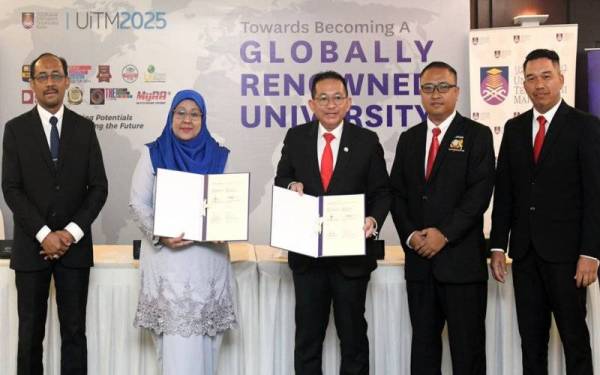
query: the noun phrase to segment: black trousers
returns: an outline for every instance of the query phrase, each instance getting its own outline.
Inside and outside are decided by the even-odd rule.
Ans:
[[[322,375],[322,357],[323,345],[330,314],[330,307],[333,301],[334,318],[341,349],[341,360],[340,375],[369,375],[369,347],[367,335],[367,323],[364,315],[367,286],[370,276],[355,278],[349,278],[343,275],[335,265],[329,265],[320,267],[313,267],[302,273],[293,273],[296,300],[295,313],[296,332],[295,337],[294,362],[295,374],[300,375]]]
[[[518,324],[522,345],[523,375],[549,374],[547,368],[549,332],[551,325],[551,313],[553,313],[563,345],[566,362],[566,371],[568,375],[593,375],[589,332],[586,323],[586,288],[577,288],[574,277],[576,272],[576,263],[549,263],[538,256],[531,247],[525,258],[514,261],[512,268]]]
[[[423,281],[407,281],[407,291],[412,330],[411,359],[411,375],[441,375],[442,349],[442,340],[441,336],[445,323],[447,322],[453,374],[464,375],[481,375],[486,374],[485,320],[487,301],[487,283],[483,282],[460,284],[442,283],[432,277]]]
[[[90,268],[66,268],[58,261],[54,261],[49,269],[32,272],[15,271],[15,276],[17,291],[19,325],[18,340],[17,375],[40,375],[44,374],[42,361],[45,330],[50,282],[53,275],[55,283],[57,306],[61,337],[61,375],[78,375],[87,374],[87,345],[85,332],[86,322],[86,308]]]

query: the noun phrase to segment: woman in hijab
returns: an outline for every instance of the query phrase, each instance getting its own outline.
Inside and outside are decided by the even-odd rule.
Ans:
[[[216,373],[218,351],[224,331],[232,328],[236,325],[232,288],[233,283],[227,243],[200,243],[184,240],[182,236],[175,238],[155,237],[152,230],[154,218],[153,199],[155,178],[157,168],[204,174],[216,174],[224,172],[230,150],[219,145],[212,137],[207,127],[205,103],[201,95],[194,90],[184,90],[177,93],[172,102],[162,134],[143,151],[133,175],[129,205],[133,216],[143,234],[142,247],[140,257],[141,289],[134,325],[149,329],[153,334],[163,375],[180,375],[193,374],[212,375]],[[181,194],[195,194],[182,185]]]

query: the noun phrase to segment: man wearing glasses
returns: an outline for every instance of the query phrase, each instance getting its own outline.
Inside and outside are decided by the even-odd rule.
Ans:
[[[54,277],[61,336],[61,374],[87,374],[87,354],[85,330],[86,308],[89,274],[93,262],[92,251],[91,224],[99,213],[107,198],[107,182],[101,152],[92,122],[64,107],[63,102],[65,91],[69,86],[66,60],[45,52],[32,62],[30,83],[38,104],[31,110],[7,122],[4,133],[2,169],[2,188],[6,202],[13,213],[14,227],[14,242],[10,265],[15,271],[18,304],[19,332],[17,374],[43,374],[42,358],[50,280]]]
[[[314,75],[311,87],[311,99],[309,105],[317,120],[290,129],[286,135],[275,179],[275,185],[315,196],[355,194],[365,194],[366,206],[366,217],[363,229],[366,239],[375,236],[387,215],[391,201],[388,176],[381,146],[375,133],[346,122],[344,118],[351,105],[345,80],[338,72],[328,71]],[[295,374],[300,375],[313,375],[322,374],[322,350],[332,302],[335,321],[341,349],[341,374],[369,374],[369,348],[367,336],[367,323],[364,316],[367,286],[371,273],[376,267],[376,259],[367,246],[367,256],[337,257],[316,259],[290,252],[288,261],[293,273],[296,300],[295,315],[296,330],[294,358]]]
[[[459,93],[456,70],[444,62],[432,62],[421,71],[421,101],[427,113],[427,120],[402,133],[398,142],[395,158],[390,175],[394,202],[391,210],[395,225],[405,251],[405,274],[412,331],[411,360],[411,373],[415,375],[441,374],[442,349],[441,332],[447,322],[453,373],[479,375],[486,373],[485,339],[485,323],[487,288],[486,252],[483,231],[483,213],[487,209],[492,192],[494,179],[494,151],[491,131],[486,127],[460,115],[455,109]]]

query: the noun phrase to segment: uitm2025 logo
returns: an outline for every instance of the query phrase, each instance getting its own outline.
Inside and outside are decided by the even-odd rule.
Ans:
[[[508,95],[509,90],[508,75],[509,71],[507,65],[502,67],[484,67],[480,68],[480,92],[482,97],[485,102],[491,105],[497,105],[503,102]]]

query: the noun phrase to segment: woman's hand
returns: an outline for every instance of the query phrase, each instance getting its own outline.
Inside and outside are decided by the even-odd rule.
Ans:
[[[184,240],[183,238],[184,234],[183,232],[180,236],[176,237],[161,237],[159,238],[159,242],[168,247],[172,249],[178,249],[189,245],[193,243],[195,241],[189,240]]]

